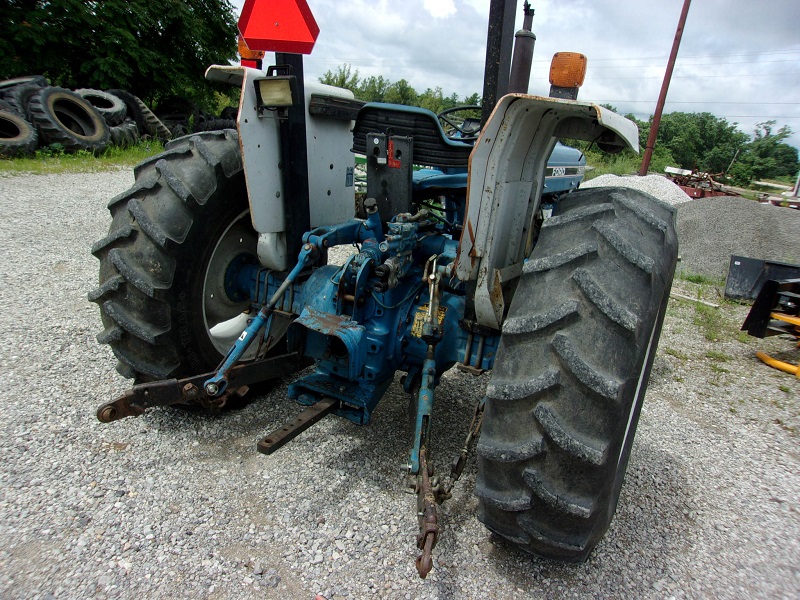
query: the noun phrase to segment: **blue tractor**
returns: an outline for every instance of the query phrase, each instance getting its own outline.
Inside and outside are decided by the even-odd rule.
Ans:
[[[267,455],[330,412],[364,426],[399,370],[415,424],[406,463],[419,500],[418,571],[423,578],[433,566],[431,552],[440,534],[436,506],[448,497],[475,441],[479,519],[492,531],[526,551],[571,562],[585,559],[607,529],[616,507],[661,328],[677,256],[674,209],[655,198],[626,188],[576,190],[586,163],[557,141],[562,138],[587,140],[608,151],[638,146],[636,125],[599,106],[575,99],[585,57],[560,52],[553,61],[550,98],[516,92],[507,66],[486,80],[500,82],[485,90],[481,118],[397,105],[356,103],[348,91],[304,80],[299,55],[276,53],[276,65],[265,70],[235,66],[211,67],[207,77],[241,86],[238,129],[190,135],[170,142],[163,153],[135,167],[136,184],[108,204],[113,218],[109,234],[92,248],[100,263],[99,286],[89,297],[100,306],[104,328],[97,338],[112,347],[122,374],[135,380],[134,387],[96,412],[103,423],[138,415],[153,407],[187,404],[220,410],[247,391],[248,386],[314,366],[289,386],[289,396],[307,408],[295,420],[261,439],[257,448]],[[444,372],[454,367],[475,375],[491,370],[491,380],[473,412],[469,435],[447,478],[434,471],[430,435],[437,387]],[[366,194],[354,193],[354,154],[366,157]],[[514,24],[493,11],[494,31],[505,37]],[[343,247],[352,251],[338,264],[327,257]]]

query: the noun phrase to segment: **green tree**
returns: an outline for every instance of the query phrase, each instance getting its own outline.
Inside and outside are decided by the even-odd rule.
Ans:
[[[798,159],[798,149],[783,142],[793,133],[789,127],[784,126],[775,131],[776,120],[757,124],[752,141],[745,146],[732,167],[729,174],[735,183],[742,185],[746,185],[757,179],[785,177],[794,177],[800,169],[800,163]]]
[[[434,89],[429,88],[417,97],[417,105],[430,110],[435,113],[440,113],[444,108],[445,100],[441,86]]]
[[[191,98],[203,104],[213,103],[213,87],[204,80],[205,68],[214,63],[225,64],[236,56],[237,27],[234,9],[229,0],[102,0],[6,0],[0,4],[0,79],[39,73],[48,77],[53,84],[67,87],[124,88],[151,102],[170,94]]]
[[[350,64],[345,64],[337,67],[335,71],[327,71],[318,79],[321,83],[338,87],[350,90],[355,94],[357,92],[359,83],[359,74],[357,69],[354,73]]]
[[[482,100],[478,93],[473,93],[472,95],[465,97],[463,101],[463,105],[481,106]]]
[[[361,80],[356,91],[354,91],[356,97],[367,102],[383,102],[387,91],[391,83],[382,76],[372,76]]]
[[[749,140],[747,135],[737,129],[737,123],[730,123],[709,113],[692,113],[675,112],[663,114],[656,142],[656,149],[662,146],[668,150],[676,162],[672,166],[715,173],[725,172],[737,154],[742,152]],[[640,133],[643,147],[649,133],[652,117],[645,127],[640,121]]]
[[[480,105],[481,99],[477,92],[461,100],[456,92],[445,98],[443,90],[439,87],[427,89],[420,94],[404,78],[394,83],[382,76],[360,77],[358,70],[353,71],[351,65],[344,64],[326,72],[318,79],[322,83],[348,89],[353,92],[356,98],[368,102],[384,102],[423,107],[437,113],[452,107],[466,105]]]
[[[784,126],[775,131],[776,121],[771,120],[756,125],[753,140],[749,146],[748,151],[743,161],[751,165],[754,176],[758,178],[767,177],[777,177],[796,174],[798,167],[798,150],[783,141],[791,135],[792,131],[788,126]]]
[[[407,80],[402,79],[389,86],[385,95],[385,102],[408,105],[417,105],[418,95],[417,93]]]

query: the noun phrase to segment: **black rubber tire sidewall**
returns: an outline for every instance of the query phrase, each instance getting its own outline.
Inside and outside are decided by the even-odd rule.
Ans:
[[[146,133],[145,119],[137,100],[136,96],[126,90],[118,89],[109,89],[105,92],[116,96],[122,100],[126,106],[127,111],[126,116],[134,121],[138,130],[139,135]]]
[[[24,76],[0,81],[0,95],[3,95],[13,88],[19,85],[32,84],[41,88],[46,87],[49,85],[47,78],[41,75],[32,75],[30,76]]]
[[[2,127],[11,131],[16,130],[16,134],[12,137],[4,138],[0,138],[0,156],[11,157],[30,154],[36,149],[38,138],[35,128],[27,121],[18,115],[10,111],[0,110],[0,118],[5,122]]]
[[[122,124],[110,128],[111,137],[114,144],[123,147],[127,147],[135,145],[139,141],[138,130],[134,121],[127,117]]]
[[[34,83],[25,83],[12,87],[5,96],[6,101],[10,103],[15,109],[18,114],[29,120],[30,119],[29,106],[32,99],[39,96],[44,88]]]
[[[109,127],[117,126],[122,123],[126,116],[127,112],[127,106],[118,96],[99,90],[88,88],[75,89],[75,93],[87,100],[94,107],[96,111],[102,115]],[[109,104],[111,106],[100,106],[101,103]]]
[[[93,152],[100,152],[108,145],[110,138],[109,128],[103,118],[90,103],[70,90],[56,87],[42,88],[41,94],[30,99],[29,112],[31,120],[36,126],[41,140],[49,144],[61,143],[67,151],[85,150]],[[88,134],[72,131],[72,125]]]
[[[243,172],[227,182],[225,195],[219,197],[219,201],[207,207],[198,223],[184,242],[183,252],[175,256],[179,265],[176,281],[173,287],[176,291],[185,289],[189,293],[178,292],[171,303],[176,314],[178,340],[183,354],[197,372],[209,371],[215,368],[224,357],[213,345],[207,332],[207,325],[203,316],[202,299],[206,270],[215,247],[221,236],[231,224],[244,212],[249,210]],[[185,343],[190,339],[193,343]]]
[[[210,371],[217,367],[223,357],[210,340],[207,332],[202,305],[203,286],[208,262],[220,237],[235,218],[248,208],[243,172],[224,182],[224,186],[194,217],[192,227],[182,245],[173,247],[169,253],[177,264],[170,288],[157,293],[157,299],[170,307],[172,329],[169,342],[177,351],[180,366],[168,375],[177,378]],[[117,230],[129,217],[123,212],[119,212],[112,223],[111,231]],[[152,375],[137,373],[136,381],[146,381],[153,379]],[[104,318],[106,326],[111,323]],[[105,279],[101,271],[101,282]],[[148,319],[145,313],[143,319]]]

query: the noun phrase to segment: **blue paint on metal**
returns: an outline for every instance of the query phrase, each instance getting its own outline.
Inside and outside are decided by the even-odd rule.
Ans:
[[[438,378],[436,360],[431,356],[427,356],[421,370],[420,388],[418,393],[415,426],[415,431],[409,457],[409,473],[415,475],[419,473],[420,463],[420,450],[429,431],[434,399],[434,389]]]
[[[228,383],[227,376],[228,372],[240,359],[247,349],[256,338],[259,331],[267,325],[276,306],[282,295],[281,290],[286,291],[305,268],[315,260],[319,254],[318,248],[310,244],[306,244],[300,253],[297,264],[269,300],[247,326],[229,351],[215,375],[204,382],[204,389],[210,397],[219,397],[226,391]]]
[[[316,372],[299,379],[288,386],[288,396],[296,400],[302,405],[313,405],[322,397],[331,397],[341,401],[340,407],[333,412],[338,415],[347,419],[359,425],[365,425],[369,422],[372,412],[393,380],[391,376],[379,382],[370,382],[350,381],[333,378],[324,373]]]
[[[559,195],[578,188],[583,179],[585,173],[586,159],[584,154],[579,150],[569,147],[557,142],[548,160],[545,172],[543,195]]]
[[[220,386],[220,395],[226,384],[225,374],[262,327],[267,326],[270,313],[276,308],[299,315],[289,330],[290,341],[300,341],[302,353],[315,359],[315,370],[289,386],[289,396],[309,405],[326,395],[343,401],[338,414],[360,424],[369,422],[372,412],[398,369],[409,373],[406,390],[418,374],[422,381],[419,413],[430,415],[435,386],[444,371],[461,362],[477,369],[491,369],[500,335],[479,336],[471,333],[462,325],[465,312],[465,285],[455,278],[443,280],[437,320],[441,338],[431,356],[426,357],[428,345],[424,337],[429,292],[427,282],[423,281],[423,266],[432,255],[441,269],[454,261],[459,243],[444,225],[429,221],[422,229],[418,218],[399,214],[384,228],[376,213],[366,220],[354,219],[338,225],[317,228],[304,235],[305,245],[296,268],[289,275],[242,263],[235,275],[235,288],[247,290],[255,305],[263,307],[231,350],[217,374],[206,382]],[[319,249],[359,243],[361,248],[341,266],[323,265],[309,271]],[[379,264],[392,269],[391,285],[374,273]],[[412,462],[417,463],[420,438],[418,434]],[[449,214],[457,218],[459,212],[453,208]],[[455,189],[456,196],[464,191]]]
[[[422,266],[430,255],[438,255],[441,265],[454,261],[458,243],[446,235],[427,235],[420,240],[417,224],[399,222],[389,227],[389,233],[384,240],[386,252],[374,238],[368,238],[362,243],[361,252],[350,257],[343,266],[327,265],[318,267],[302,281],[293,281],[301,273],[293,271],[291,289],[283,298],[293,297],[290,307],[285,301],[281,308],[301,315],[289,331],[294,338],[303,340],[302,353],[317,360],[314,372],[290,385],[289,396],[302,402],[309,402],[336,389],[340,391],[332,395],[346,404],[339,414],[359,424],[367,423],[374,408],[397,370],[409,372],[408,382],[421,372],[426,361],[427,344],[421,337],[421,326],[428,302],[428,287],[422,279]],[[464,285],[456,279],[444,282],[446,290],[440,301],[442,340],[437,344],[433,360],[435,384],[443,372],[460,362],[482,369],[490,369],[493,363],[499,336],[486,337],[480,357],[477,340],[467,346],[469,334],[461,325],[465,309]],[[244,265],[238,277],[239,281],[247,281],[258,304],[264,304],[286,281],[286,275],[250,265]],[[306,238],[318,243],[335,239],[345,244],[364,238],[372,231],[363,227],[363,221],[355,220],[339,227],[320,228]],[[408,257],[396,287],[380,292],[374,291],[374,266],[399,253]],[[246,337],[260,328],[255,319]],[[238,342],[234,349],[244,344]]]
[[[354,321],[346,315],[339,315],[320,311],[308,305],[294,323],[304,326],[312,332],[338,340],[339,344],[328,338],[326,346],[321,355],[328,356],[328,361],[337,364],[333,368],[334,373],[344,377],[351,381],[357,380],[363,372],[365,353],[362,340],[366,327]]]

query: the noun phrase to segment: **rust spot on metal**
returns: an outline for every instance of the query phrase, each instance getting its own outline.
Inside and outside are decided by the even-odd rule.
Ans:
[[[469,235],[470,241],[470,245],[469,256],[471,260],[471,267],[474,268],[475,266],[476,260],[478,257],[475,247],[475,235],[473,227],[471,220],[467,220],[467,230]]]
[[[304,411],[293,420],[282,427],[275,430],[258,442],[257,449],[259,452],[267,455],[271,454],[324,417],[338,408],[340,402],[333,398],[326,397]]]
[[[350,328],[360,329],[362,327],[358,323],[354,322],[349,315],[340,315],[319,311],[307,306],[296,322],[310,329],[329,335],[334,335],[338,332]]]
[[[504,303],[502,286],[499,275],[499,273],[496,269],[494,272],[494,277],[489,291],[490,301],[494,309],[496,314],[501,315],[503,314]]]

